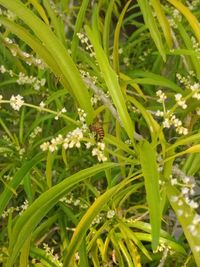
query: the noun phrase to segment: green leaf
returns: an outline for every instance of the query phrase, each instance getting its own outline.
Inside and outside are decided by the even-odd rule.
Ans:
[[[163,8],[160,2],[160,0],[150,0],[151,3],[155,11],[157,18],[162,29],[163,33],[164,36],[166,41],[169,48],[172,48],[172,36],[170,26],[168,20],[165,15],[164,12]]]
[[[149,209],[151,228],[152,226],[152,249],[155,250],[159,244],[160,233],[161,223],[161,211],[160,202],[159,183],[158,166],[156,160],[156,151],[154,147],[145,140],[141,141],[139,145],[139,149],[140,161],[144,178],[145,184],[146,193],[147,201]]]
[[[190,154],[186,160],[182,169],[187,175],[192,176],[193,176],[199,171],[200,167],[200,153],[198,154]]]
[[[65,26],[63,20],[59,15],[58,17],[56,13],[53,9],[51,5],[50,1],[46,0],[43,0],[43,3],[46,9],[51,23],[50,23],[53,28],[55,32],[55,33],[61,42],[65,45],[66,45],[65,32]]]
[[[132,70],[134,71],[129,71],[128,75],[129,74],[133,79],[129,81],[132,82],[136,82],[134,83],[144,84],[157,85],[163,87],[169,88],[178,93],[182,93],[182,89],[172,81],[162,76],[151,72],[138,70]]]
[[[89,0],[83,0],[75,23],[74,30],[73,38],[71,44],[71,49],[72,57],[75,61],[76,57],[77,50],[79,39],[77,35],[79,32],[82,26],[85,16],[85,14],[87,9],[88,3],[89,5]]]
[[[110,33],[110,26],[112,15],[113,8],[114,2],[114,0],[111,0],[109,3],[108,9],[107,9],[105,18],[104,22],[103,33],[103,47],[107,57],[109,58],[109,49]]]
[[[59,40],[56,35],[52,32],[50,27],[47,25],[21,2],[18,0],[14,0],[16,1],[11,0],[3,1],[5,0],[0,0],[0,4],[6,8],[7,8],[16,14],[26,24],[27,24],[37,37],[47,49],[56,63],[59,67],[62,73],[61,77],[65,77],[69,85],[72,92],[81,108],[87,113],[87,117],[88,123],[92,122],[93,118],[93,109],[91,104],[90,99],[89,93],[80,75],[78,70],[71,57],[70,57],[66,48]]]
[[[157,24],[153,16],[153,12],[150,6],[150,5],[149,1],[145,0],[138,0],[138,3],[142,12],[144,19],[145,23],[147,26],[150,32],[152,38],[156,46],[162,57],[165,62],[166,60],[166,55],[165,50],[163,44],[162,38],[160,34],[160,32],[157,26]]]
[[[99,66],[108,89],[110,93],[110,95],[117,109],[119,116],[126,131],[130,139],[133,140],[133,136],[134,132],[133,124],[127,110],[126,103],[119,84],[117,76],[113,69],[111,67],[105,53],[100,45],[96,39],[94,34],[90,28],[86,26],[85,28],[88,36],[94,48],[95,53]]]
[[[48,212],[59,200],[63,196],[75,185],[79,183],[85,179],[100,172],[113,167],[117,165],[113,163],[103,163],[87,169],[81,171],[65,179],[60,183],[52,187],[48,190],[42,194],[40,196],[32,205],[28,207],[28,208],[19,218],[14,226],[12,234],[12,238],[10,242],[10,256],[8,262],[7,267],[12,267],[24,243],[30,236],[33,231],[37,225],[41,220]]]
[[[8,203],[13,194],[13,191],[16,190],[19,185],[23,179],[30,171],[33,167],[34,166],[42,160],[44,156],[44,154],[39,154],[32,158],[32,159],[25,162],[22,166],[16,173],[11,181],[1,194],[0,197],[0,216]],[[9,189],[12,188],[12,191]]]
[[[174,8],[177,8],[185,17],[188,21],[198,40],[200,43],[200,31],[199,22],[197,18],[198,17],[194,17],[196,16],[192,14],[188,7],[179,1],[177,0],[166,0],[170,3],[176,7]]]
[[[130,3],[131,3],[131,0],[129,0],[124,7],[119,17],[115,31],[114,35],[114,39],[113,54],[113,67],[117,74],[119,74],[120,70],[119,69],[119,44],[120,30],[122,25],[123,19]]]
[[[46,24],[49,24],[49,21],[47,16],[42,6],[42,4],[41,6],[37,0],[28,0],[28,2],[30,2],[34,7],[37,11],[40,16]]]
[[[95,217],[97,215],[107,202],[109,202],[111,197],[116,193],[117,193],[124,183],[122,183],[115,186],[108,190],[96,199],[94,203],[90,207],[84,215],[81,220],[77,226],[72,238],[68,247],[68,251],[66,257],[65,256],[64,266],[70,266],[71,261],[75,253],[80,245],[85,234],[90,226],[90,225]]]

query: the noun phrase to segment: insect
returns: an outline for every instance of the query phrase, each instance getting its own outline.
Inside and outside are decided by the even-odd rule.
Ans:
[[[91,132],[94,133],[95,139],[97,141],[102,141],[104,137],[104,131],[102,123],[99,121],[98,121],[94,122],[94,123],[89,126],[91,127],[89,127]]]

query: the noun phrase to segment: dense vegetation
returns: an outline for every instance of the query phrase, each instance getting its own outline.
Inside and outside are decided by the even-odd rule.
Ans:
[[[200,266],[200,133],[199,129],[200,123],[200,1],[172,0],[139,0],[135,1],[105,0],[94,1],[44,0],[0,0],[0,107],[0,211],[1,215],[0,248],[0,266],[5,267],[55,267],[92,266],[99,267],[120,266],[125,267]]]

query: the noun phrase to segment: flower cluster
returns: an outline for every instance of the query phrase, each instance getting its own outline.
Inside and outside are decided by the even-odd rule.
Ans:
[[[98,95],[94,94],[93,98],[92,96],[91,98],[91,102],[92,106],[98,105],[97,104],[100,99]]]
[[[0,73],[5,74],[3,73],[7,73],[11,76],[9,77],[12,77],[14,76],[14,72],[11,70],[7,70],[5,66],[3,65],[1,65],[0,68]]]
[[[157,101],[160,103],[164,103],[164,102],[167,98],[166,94],[161,90],[159,90],[156,92],[156,96],[158,97]]]
[[[2,218],[4,218],[4,219],[9,216],[9,214],[16,212],[20,215],[28,208],[28,200],[25,200],[21,206],[13,207],[11,207],[6,210],[4,210],[4,212],[2,214]]]
[[[34,89],[37,91],[46,84],[46,79],[45,78],[41,79],[41,80],[35,77],[31,76],[27,76],[23,73],[21,71],[18,75],[16,74],[11,70],[7,70],[5,66],[3,65],[1,65],[0,68],[0,73],[4,74],[5,73],[9,74],[11,78],[12,77],[16,76],[18,77],[16,81],[19,85],[30,84],[32,84]]]
[[[80,40],[82,44],[85,44],[85,47],[88,52],[89,50],[90,57],[95,57],[95,52],[93,51],[93,47],[89,42],[89,40],[87,36],[86,36],[82,33],[77,33],[77,35]]]
[[[86,119],[87,113],[86,115],[85,111],[79,108],[78,109],[79,120],[81,124],[84,124]]]
[[[58,9],[58,8],[53,0],[51,0],[49,1],[51,8],[56,15],[60,18],[65,21],[65,25],[69,24],[68,20],[70,20],[69,15],[67,16],[64,12],[63,13],[61,9]],[[73,9],[72,11],[73,5],[69,5],[68,8],[68,10],[69,14],[73,13]]]
[[[186,1],[187,4],[189,9],[191,10],[195,10],[199,8],[200,4],[199,0],[194,0],[192,1]]]
[[[67,111],[66,108],[62,108],[57,114],[55,117],[55,120],[58,120],[62,113],[65,113]],[[42,104],[43,108],[45,105],[42,101],[40,104],[40,108]]]
[[[56,266],[61,267],[64,265],[59,261],[59,258],[57,254],[54,255],[54,249],[49,247],[48,244],[44,243],[43,244],[43,245],[45,252],[48,257]]]
[[[92,153],[93,156],[97,156],[99,162],[103,161],[102,162],[107,160],[107,157],[104,155],[105,145],[103,142],[98,142],[96,145],[96,142],[87,125],[85,122],[86,117],[86,113],[82,110],[78,109],[79,120],[78,121],[81,125],[82,126],[76,128],[73,130],[69,132],[64,136],[60,134],[56,137],[40,145],[40,148],[44,151],[48,151],[53,152],[58,150],[61,145],[64,149],[79,148],[81,147],[81,142],[84,142],[84,137],[92,139],[91,142],[86,142],[85,144],[87,149],[88,149],[93,146]]]
[[[178,93],[180,94],[176,94],[175,96],[175,99],[178,105],[184,109],[188,108],[187,107],[186,101],[183,99],[182,94]]]
[[[146,48],[148,49],[144,51],[143,52],[139,57],[139,60],[143,61],[143,62],[147,60],[147,58],[151,53],[152,52],[150,48]]]
[[[199,55],[197,57],[200,61],[200,45],[198,41],[197,43],[197,41],[192,35],[191,39],[194,51]]]
[[[25,200],[23,204],[20,206],[21,210],[19,214],[21,215],[28,207],[29,205],[28,200]]]
[[[181,135],[187,135],[188,133],[188,129],[182,126],[182,121],[177,118],[174,114],[170,114],[169,116],[164,119],[163,123],[163,127],[166,128],[170,128],[171,126],[175,127],[176,132]]]
[[[14,13],[7,9],[4,10],[0,8],[0,15],[2,15],[6,16],[9,20],[14,21],[16,17],[16,15]]]
[[[13,42],[10,38],[6,37],[4,40],[5,45],[9,48],[13,56],[17,56],[23,60],[24,62],[30,66],[33,65],[41,69],[45,69],[46,65],[40,58],[36,58],[31,54],[28,53],[21,50],[17,44]]]
[[[57,151],[58,150],[58,146],[62,144],[63,142],[63,137],[60,133],[56,138],[51,139],[51,141],[45,142],[44,143],[40,145],[40,149],[41,147],[42,151],[46,151],[49,150],[51,152]]]
[[[188,129],[184,127],[183,128],[182,122],[181,120],[177,118],[175,114],[174,114],[170,111],[165,109],[165,101],[167,98],[166,94],[160,90],[155,94],[158,96],[157,102],[162,103],[164,111],[157,110],[155,113],[155,116],[164,118],[162,124],[164,128],[167,128],[174,127],[176,132],[181,135],[187,135],[188,133]],[[187,108],[187,105],[185,100],[183,99],[181,94],[176,94],[175,96],[175,100],[179,106],[180,106],[184,109]]]
[[[190,88],[192,92],[194,92],[193,96],[191,97],[198,100],[200,100],[200,83],[194,83],[193,86],[192,84]]]
[[[154,253],[158,252],[162,252],[168,250],[166,251],[171,251],[172,254],[172,248],[168,245],[164,243],[160,243],[156,250],[155,252],[154,250]]]
[[[23,97],[21,95],[17,95],[17,96],[12,95],[10,99],[10,104],[13,109],[19,111],[19,109],[23,106],[24,102]]]
[[[200,100],[200,83],[198,82],[193,82],[192,79],[191,74],[186,77],[182,76],[181,74],[177,73],[176,76],[180,83],[184,85],[186,89],[187,89],[191,90],[192,94],[192,98],[199,100]]]
[[[71,206],[74,205],[72,206],[79,207],[81,209],[86,209],[90,206],[89,205],[76,197],[71,193],[68,194],[68,195],[60,199],[61,202],[68,204]]]
[[[107,214],[103,214],[103,213],[97,215],[93,220],[91,224],[91,226],[95,225],[96,223],[96,225],[101,223],[105,218],[110,219],[112,219],[116,214],[115,210],[110,210],[105,213]]]
[[[177,23],[175,22],[179,21],[177,22],[181,22],[182,18],[181,14],[177,9],[167,6],[165,6],[165,7],[171,15],[171,16],[168,17],[168,21],[171,27],[175,29],[177,28]]]
[[[199,207],[199,204],[192,199],[191,199],[193,195],[194,197],[195,191],[196,183],[194,178],[189,176],[185,175],[185,173],[180,170],[177,166],[174,166],[173,169],[173,174],[174,178],[171,177],[171,184],[179,186],[181,189],[181,197],[183,197],[184,198],[186,202],[190,207],[195,209]]]
[[[83,138],[84,134],[83,136],[83,130],[79,127],[74,130],[68,133],[64,140],[63,141],[63,146],[65,149],[70,148],[71,148],[75,147],[80,148],[81,144],[80,142]]]
[[[38,134],[42,132],[42,128],[38,126],[37,126],[30,135],[30,139],[29,142],[32,142],[34,138],[35,138],[39,135]]]
[[[115,210],[109,210],[107,213],[106,217],[109,219],[112,219],[115,215],[116,214]]]
[[[104,162],[102,161],[107,161],[107,158],[104,154],[105,144],[101,142],[98,142],[97,145],[98,146],[92,149],[92,154],[93,156],[97,156],[98,160],[98,161],[102,162],[100,161]]]
[[[188,231],[192,234],[190,235],[197,236],[199,232],[200,215],[199,214],[195,214],[193,215],[190,213],[186,212],[184,208],[182,207],[183,205],[183,200],[182,196],[181,195],[179,196],[172,196],[171,199],[172,202],[176,202],[178,204],[179,208],[177,211],[177,215],[180,216],[185,216],[183,217],[188,218],[192,216],[193,216],[191,223],[187,226]],[[186,201],[187,204],[192,208],[197,208],[198,206],[199,205],[195,202],[191,200],[192,201]],[[193,248],[198,252],[200,252],[200,246],[196,246],[194,247]],[[185,197],[184,199],[187,200]]]
[[[46,81],[46,79],[44,78],[40,80],[35,77],[31,76],[33,75],[29,76],[26,76],[24,73],[20,72],[17,80],[17,83],[21,85],[28,84],[32,84],[34,89],[37,90],[38,90],[43,86],[45,85]]]

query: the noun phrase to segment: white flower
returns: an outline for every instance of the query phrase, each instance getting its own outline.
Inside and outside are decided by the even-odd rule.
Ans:
[[[19,111],[19,109],[23,106],[24,102],[23,97],[21,95],[17,95],[17,96],[12,95],[10,99],[10,104],[13,109]]]
[[[29,203],[28,204],[28,200],[25,200],[23,204],[22,204],[20,208],[21,208],[21,210],[19,214],[22,214],[24,210],[25,211],[28,207]]]
[[[44,78],[40,80],[40,85],[43,86],[45,85],[46,81],[46,79]]]
[[[54,152],[54,151],[58,150],[57,144],[53,142],[53,144],[52,142],[49,146],[49,150],[50,152]]]
[[[63,148],[66,149],[69,147],[69,138],[65,138],[63,144]]]
[[[41,109],[42,110],[45,106],[45,104],[42,100],[39,105]]]
[[[69,148],[73,148],[74,146],[78,148],[80,148],[81,144],[80,141],[82,140],[83,136],[83,132],[81,128],[76,128],[76,129],[68,133],[65,139],[64,138],[63,146],[65,149]]]
[[[197,115],[200,116],[200,108],[197,108],[196,111]]]
[[[4,98],[2,97],[4,96],[0,95],[0,101]]]
[[[171,202],[177,202],[179,198],[177,197],[179,196],[173,196],[170,198]]]
[[[195,214],[195,215],[192,222],[195,226],[196,225],[200,223],[200,215],[199,214]]]
[[[4,65],[1,65],[0,67],[0,71],[1,73],[5,73],[6,71],[6,69]]]
[[[156,95],[160,98],[157,100],[159,103],[163,103],[166,99],[167,98],[165,94],[160,90],[159,89],[156,93]]]
[[[183,210],[179,210],[181,209],[177,210],[177,212],[178,216],[182,216],[183,214]]]
[[[171,178],[171,183],[172,185],[176,185],[178,182],[176,178],[172,179]]]
[[[189,188],[185,187],[184,186],[181,190],[182,194],[185,195],[189,193]]]
[[[109,210],[107,213],[107,218],[110,219],[114,217],[115,213],[115,211],[113,210]]]
[[[105,143],[99,142],[98,141],[97,145],[99,149],[103,151],[105,148]]]
[[[85,145],[88,150],[92,145],[93,144],[89,142],[88,141]]]
[[[164,116],[164,112],[162,111],[158,110],[155,112],[155,116],[162,117]]]
[[[183,201],[180,199],[178,202],[178,206],[182,206],[183,205]]]
[[[61,111],[63,113],[65,113],[67,111],[66,108],[62,108]]]
[[[60,119],[58,118],[63,114],[61,113],[65,113],[66,112],[66,108],[62,108],[61,110],[57,112],[57,114],[54,119],[56,120]]]
[[[188,227],[187,227],[191,234],[194,236],[198,234],[198,232],[195,225],[191,224],[193,225],[188,225]]]
[[[192,91],[196,91],[200,88],[200,84],[198,83],[196,83],[192,85],[191,84],[190,88]]]
[[[107,156],[106,158],[102,151],[98,148],[93,148],[92,153],[93,156],[97,156],[98,161],[101,162],[102,160],[102,162],[107,160]]]
[[[200,93],[196,93],[191,97],[196,99],[199,100],[200,100]]]
[[[78,109],[78,113],[80,122],[84,123],[87,115],[84,111],[85,110],[83,110],[79,108]]]
[[[199,207],[199,204],[193,200],[189,200],[187,204],[192,208],[196,209],[197,208]]]
[[[188,129],[181,126],[177,128],[176,127],[176,132],[180,134],[187,135],[188,133]]]
[[[200,246],[195,246],[194,249],[196,252],[200,252]]]
[[[186,105],[185,100],[182,99],[182,95],[180,94],[176,94],[175,97],[175,99],[178,105],[182,107],[184,109],[188,108],[187,107],[187,103]]]
[[[162,122],[164,123],[162,123],[164,128],[170,128],[171,124],[170,120],[167,118]]]
[[[41,143],[40,147],[42,151],[47,151],[49,148],[50,143],[48,142],[46,142],[42,144]]]

